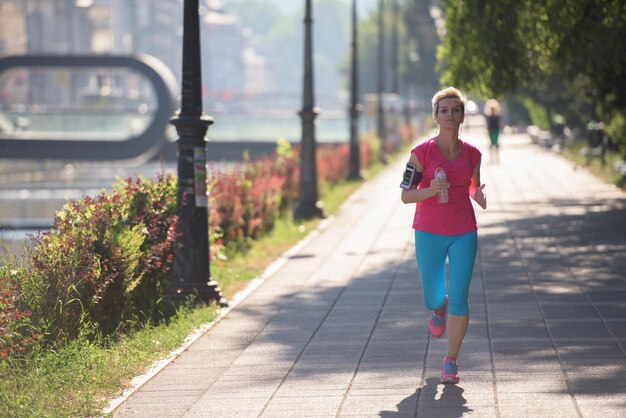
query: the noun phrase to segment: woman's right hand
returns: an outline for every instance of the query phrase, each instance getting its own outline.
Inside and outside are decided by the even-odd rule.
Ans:
[[[440,192],[450,187],[450,185],[446,180],[442,179],[432,179],[429,188],[430,194],[431,192],[431,197],[436,195]]]

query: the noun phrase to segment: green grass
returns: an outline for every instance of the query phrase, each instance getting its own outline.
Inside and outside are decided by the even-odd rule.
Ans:
[[[272,232],[253,243],[247,252],[227,252],[225,258],[211,262],[211,277],[218,282],[227,299],[231,298],[234,294],[245,287],[249,281],[259,276],[267,266],[298,241],[306,236],[306,234],[316,227],[319,221],[315,220],[307,221],[300,224],[296,223],[288,216],[277,221]]]
[[[595,156],[590,160],[589,164],[587,164],[586,157],[581,155],[581,151],[586,145],[586,143],[578,141],[566,145],[563,150],[562,155],[578,165],[583,167],[599,179],[606,183],[613,184],[619,186],[622,178],[621,174],[614,168],[615,163],[624,159],[620,153],[613,151],[607,151],[605,156],[606,162],[604,166],[602,165],[599,157]]]
[[[118,396],[133,377],[144,373],[155,361],[162,359],[182,344],[191,331],[212,320],[217,316],[215,306],[201,306],[191,309],[183,309],[165,325],[149,326],[115,340],[91,342],[81,337],[62,349],[36,352],[20,367],[5,365],[0,368],[0,417],[19,417],[98,416],[108,400]],[[227,259],[212,261],[211,273],[223,289],[227,299],[246,286],[249,281],[258,276],[279,256],[317,227],[320,220],[296,222],[289,216],[277,221],[272,232],[251,245],[247,253],[227,254]],[[336,186],[321,188],[322,202],[325,213],[329,215],[336,213],[341,204],[361,185],[363,181],[346,181]],[[385,167],[379,164],[366,171],[365,178],[371,178]]]
[[[179,347],[192,329],[211,320],[216,316],[214,307],[205,307],[193,309],[181,309],[178,315],[166,325],[150,326],[114,341],[104,342],[90,342],[85,338],[78,338],[65,347],[56,351],[51,350],[34,353],[26,368],[16,368],[5,365],[0,371],[0,417],[20,417],[95,416],[105,406],[106,400],[120,394],[120,387],[128,382],[131,378],[144,372],[149,365]]]

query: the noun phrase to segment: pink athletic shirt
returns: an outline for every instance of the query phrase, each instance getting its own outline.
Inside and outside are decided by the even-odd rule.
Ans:
[[[423,169],[422,178],[417,188],[427,188],[434,177],[434,171],[440,165],[446,173],[446,179],[450,183],[449,194],[449,202],[444,204],[437,203],[437,195],[416,203],[413,228],[424,232],[442,235],[456,235],[476,231],[477,227],[475,213],[469,196],[469,192],[473,171],[481,159],[481,153],[475,146],[459,140],[464,150],[454,161],[447,160],[439,150],[433,137],[415,147],[411,152],[415,154]]]

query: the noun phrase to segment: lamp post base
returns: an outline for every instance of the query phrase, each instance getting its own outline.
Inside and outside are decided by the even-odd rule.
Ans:
[[[316,218],[325,218],[326,216],[321,208],[314,203],[310,202],[298,202],[294,210],[294,219],[305,220]]]
[[[364,179],[360,174],[361,173],[350,173],[346,178],[347,180],[352,181],[360,181]]]
[[[207,303],[215,302],[221,307],[228,307],[228,301],[223,295],[221,288],[219,286],[217,281],[213,280],[209,280],[208,282],[204,283],[200,286],[184,282],[179,283],[173,287],[173,291],[172,292],[177,300],[183,301],[193,296],[196,300]]]

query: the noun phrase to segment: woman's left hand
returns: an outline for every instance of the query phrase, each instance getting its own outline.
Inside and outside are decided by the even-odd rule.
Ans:
[[[486,210],[487,206],[487,196],[483,191],[485,184],[483,184],[474,190],[473,199],[477,202],[479,206]]]

